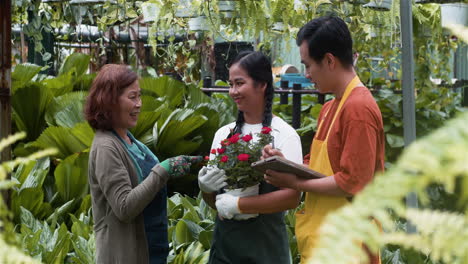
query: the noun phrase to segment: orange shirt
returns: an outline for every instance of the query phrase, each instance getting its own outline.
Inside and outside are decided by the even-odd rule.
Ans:
[[[365,187],[364,186],[372,180],[376,172],[384,170],[384,155],[385,141],[382,118],[380,110],[369,90],[365,87],[356,87],[352,91],[347,100],[342,107],[341,111],[332,128],[328,140],[328,149],[329,159],[334,173],[335,179],[339,187],[350,194],[355,194]],[[324,104],[319,116],[319,123],[323,120],[326,112],[330,109],[325,119],[319,134],[314,135],[317,139],[324,140],[340,101],[336,99],[334,99]]]

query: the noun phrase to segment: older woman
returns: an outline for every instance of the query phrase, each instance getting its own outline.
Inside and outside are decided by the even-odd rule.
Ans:
[[[136,125],[141,107],[141,92],[139,87],[137,75],[124,65],[109,64],[104,66],[99,73],[93,83],[85,107],[85,115],[88,122],[96,131],[89,157],[89,178],[92,200],[92,205],[96,238],[96,263],[166,263],[168,251],[167,231],[166,194],[166,183],[169,178],[182,176],[188,173],[191,165],[201,161],[203,157],[180,156],[168,159],[160,163],[157,157],[143,144],[134,138],[128,129]]]

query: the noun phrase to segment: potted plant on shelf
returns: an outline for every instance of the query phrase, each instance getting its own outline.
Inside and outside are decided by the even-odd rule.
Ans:
[[[221,141],[221,148],[211,150],[211,159],[208,163],[208,166],[216,166],[220,169],[225,170],[227,178],[227,185],[224,189],[225,192],[238,197],[254,196],[258,194],[260,182],[263,180],[263,175],[259,172],[251,168],[251,163],[259,160],[261,156],[261,152],[264,146],[272,142],[273,138],[270,127],[263,127],[260,133],[244,135],[237,133]],[[234,219],[247,219],[245,213]],[[259,214],[248,214],[252,217],[255,217]]]

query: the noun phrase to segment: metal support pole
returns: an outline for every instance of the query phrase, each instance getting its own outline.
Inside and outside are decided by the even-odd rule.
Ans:
[[[212,84],[212,80],[211,76],[205,76],[203,79],[203,87],[206,88],[211,88]],[[205,92],[206,95],[211,96],[211,92]]]
[[[404,136],[405,147],[411,144],[416,138],[415,113],[415,103],[414,80],[414,65],[413,44],[412,5],[412,0],[400,0],[401,27],[402,49],[402,74],[403,106],[403,114]],[[416,208],[418,207],[417,197],[415,193],[410,193],[406,198],[407,207]],[[416,232],[416,227],[408,222],[407,228],[407,232],[412,233]]]
[[[293,93],[292,98],[293,109],[292,112],[292,127],[296,129],[300,127],[301,117],[301,94],[299,93]],[[302,87],[300,83],[294,83],[293,85],[293,89],[294,91],[301,90]]]
[[[286,94],[281,94],[280,97],[280,104],[288,104],[288,94],[284,93]],[[288,89],[289,81],[285,80],[281,80],[280,83],[280,88],[283,89]]]
[[[325,94],[320,94],[319,92],[318,97],[318,103],[323,105],[325,102]]]
[[[11,134],[11,58],[11,0],[2,0],[0,3],[0,137],[1,139],[5,138]],[[10,147],[6,147],[1,153],[1,162],[11,160],[11,151]],[[3,193],[6,204],[9,205],[9,197],[8,192]]]

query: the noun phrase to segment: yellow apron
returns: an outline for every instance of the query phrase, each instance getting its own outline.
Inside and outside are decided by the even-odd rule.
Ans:
[[[296,214],[296,225],[295,230],[299,251],[301,255],[301,263],[306,263],[306,260],[310,259],[318,241],[318,230],[322,222],[328,213],[333,211],[349,203],[347,199],[343,197],[325,195],[309,192],[307,192],[305,198],[305,205],[304,210]],[[314,139],[311,147],[309,168],[319,172],[325,175],[330,176],[334,174],[331,166],[327,149],[327,143],[330,132],[336,119],[340,113],[342,106],[345,102],[353,89],[361,82],[357,75],[347,86],[343,96],[337,109],[325,138],[323,141]],[[317,136],[324,121],[322,121],[318,126],[316,134]],[[358,259],[353,259],[348,263],[359,263]],[[323,119],[325,119],[328,112],[327,110]]]

